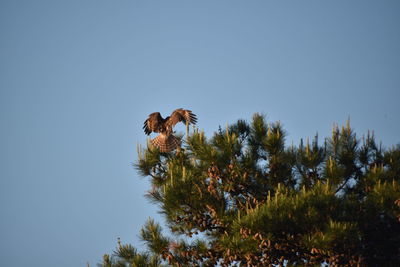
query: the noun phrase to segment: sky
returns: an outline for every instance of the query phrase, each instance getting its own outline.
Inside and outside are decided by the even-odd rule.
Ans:
[[[162,0],[78,0],[61,1],[47,0],[1,0],[0,5],[0,228],[0,257],[2,266],[15,267],[23,266],[60,267],[95,265],[100,262],[104,253],[112,253],[118,239],[143,248],[138,236],[141,227],[149,217],[163,222],[156,208],[143,197],[150,184],[131,166],[137,159],[137,146],[147,140],[142,128],[143,122],[151,112],[159,111],[165,117],[177,108],[190,109],[198,116],[198,125],[209,137],[220,127],[240,119],[250,120],[255,111],[264,114],[269,122],[280,121],[287,132],[287,143],[298,143],[300,139],[314,136],[317,131],[321,139],[328,136],[334,123],[344,124],[348,117],[359,138],[371,129],[386,148],[400,143],[400,5],[399,1],[342,0],[334,1],[308,0],[304,1],[240,0]]]

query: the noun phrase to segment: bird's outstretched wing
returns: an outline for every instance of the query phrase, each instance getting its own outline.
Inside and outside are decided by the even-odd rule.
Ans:
[[[151,132],[160,132],[160,131],[162,128],[164,121],[159,112],[154,112],[149,115],[148,119],[145,120],[143,128],[145,133],[149,136]]]
[[[185,110],[181,108],[173,111],[170,117],[167,119],[166,124],[168,126],[171,128],[175,126],[177,123],[182,121],[182,122],[186,124],[187,122],[190,124],[196,124],[197,120],[196,115],[191,112],[193,111],[189,110]]]

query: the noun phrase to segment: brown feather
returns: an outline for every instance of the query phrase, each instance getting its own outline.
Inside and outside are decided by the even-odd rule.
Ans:
[[[171,134],[172,135],[168,135],[160,134],[155,138],[151,140],[151,143],[159,149],[161,153],[162,152],[164,153],[169,152],[175,150],[176,148],[180,146],[181,142],[178,138]]]
[[[151,140],[151,143],[155,146],[159,148],[160,152],[169,152],[175,149],[180,146],[181,142],[178,138],[173,135],[173,127],[179,122],[191,124],[196,124],[197,120],[196,115],[190,110],[185,110],[181,108],[173,111],[171,115],[165,119],[161,117],[160,113],[158,112],[151,113],[144,123],[143,127],[145,134],[149,135],[153,132],[160,133],[157,137]]]
[[[169,118],[167,118],[166,123],[168,126],[172,128],[173,127],[179,122],[195,124],[197,121],[196,115],[191,112],[193,111],[189,110],[185,110],[181,108],[179,109],[174,110]]]
[[[162,118],[159,112],[154,112],[149,115],[148,119],[145,120],[143,128],[146,134],[148,135],[152,132],[162,132],[164,125],[165,120]]]

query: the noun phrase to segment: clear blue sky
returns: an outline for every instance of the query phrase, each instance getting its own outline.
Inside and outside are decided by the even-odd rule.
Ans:
[[[103,254],[112,252],[118,237],[137,246],[141,244],[137,236],[140,228],[149,216],[159,218],[154,207],[142,196],[149,185],[130,165],[137,160],[136,146],[147,141],[141,127],[148,114],[157,110],[166,115],[178,107],[191,109],[198,117],[198,125],[209,137],[221,125],[243,118],[249,120],[254,112],[265,113],[269,121],[280,120],[288,132],[287,140],[297,143],[301,137],[313,136],[318,130],[321,138],[329,135],[333,122],[343,123],[350,115],[353,126],[360,136],[371,128],[387,147],[400,143],[400,1],[320,1],[217,0],[207,1],[155,1],[114,0],[25,1],[1,0],[0,5],[0,146],[0,264],[7,267],[32,266],[49,267],[85,266],[88,261],[93,266],[100,261]]]

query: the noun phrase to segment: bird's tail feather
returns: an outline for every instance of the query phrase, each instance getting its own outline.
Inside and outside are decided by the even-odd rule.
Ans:
[[[152,145],[156,146],[160,151],[161,152],[169,152],[174,150],[181,145],[181,143],[180,139],[179,139],[173,135],[172,134],[167,136],[161,134],[151,140]]]

